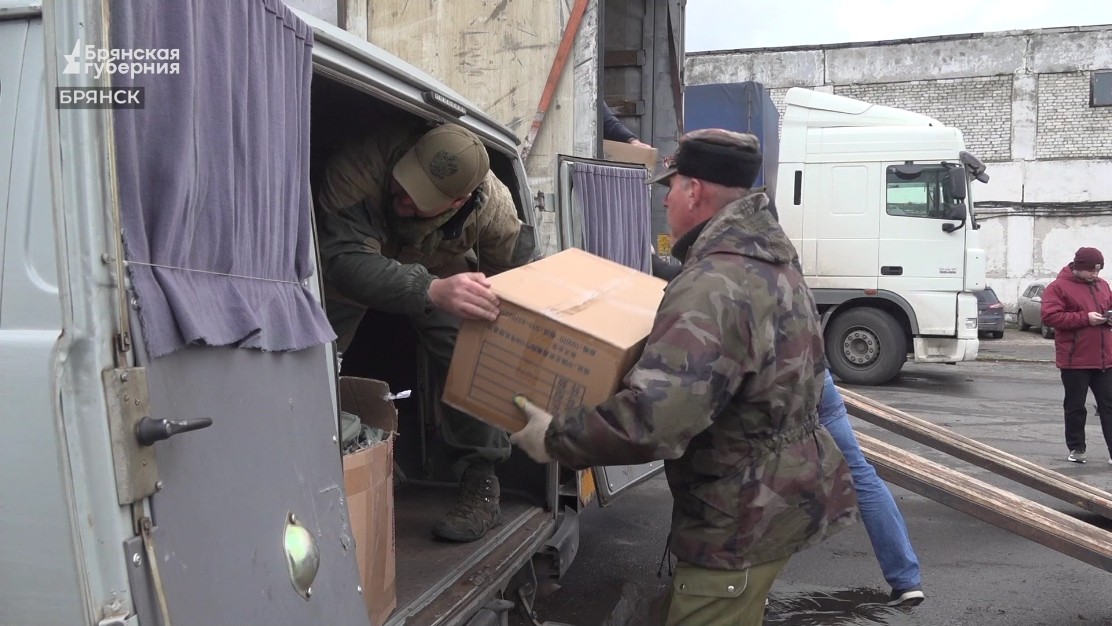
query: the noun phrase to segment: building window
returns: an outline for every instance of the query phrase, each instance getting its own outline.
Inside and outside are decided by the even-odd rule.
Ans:
[[[1112,70],[1093,72],[1091,76],[1091,91],[1090,106],[1095,107],[1112,106]]]

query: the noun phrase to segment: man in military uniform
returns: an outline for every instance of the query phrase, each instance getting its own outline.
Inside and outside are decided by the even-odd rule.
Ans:
[[[495,320],[499,304],[485,276],[527,263],[534,255],[533,231],[519,221],[510,191],[490,172],[488,151],[474,134],[459,125],[447,124],[430,130],[413,124],[386,124],[365,140],[339,150],[326,165],[317,204],[321,262],[326,284],[326,310],[338,337],[339,350],[345,351],[367,309],[406,315],[417,328],[434,370],[444,381],[461,319]],[[493,467],[510,456],[510,444],[504,433],[445,405],[439,434],[457,473],[462,477],[458,502],[434,528],[437,537],[457,541],[474,541],[501,522],[498,481]]]
[[[794,247],[766,207],[767,196],[749,193],[762,159],[756,137],[710,128],[682,136],[673,165],[652,180],[670,186],[665,202],[674,243],[673,254],[683,261],[682,271],[669,283],[641,358],[625,377],[620,391],[600,405],[553,417],[520,396],[513,400],[528,418],[528,425],[510,438],[538,462],[552,459],[573,467],[614,464],[636,464],[663,459],[674,504],[669,550],[678,558],[666,624],[759,626],[770,586],[791,555],[856,520],[856,501],[848,468],[830,435],[819,425],[817,412],[824,379],[823,343],[815,303],[803,280]]]

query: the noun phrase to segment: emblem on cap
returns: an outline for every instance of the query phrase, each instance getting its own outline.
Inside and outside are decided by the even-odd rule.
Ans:
[[[429,164],[429,174],[439,179],[447,178],[457,173],[460,168],[457,157],[458,156],[442,149],[434,155]]]

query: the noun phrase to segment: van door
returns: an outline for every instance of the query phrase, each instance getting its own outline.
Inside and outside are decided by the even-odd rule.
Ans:
[[[355,560],[355,548],[344,502],[344,486],[336,435],[336,413],[330,368],[331,348],[319,347],[285,353],[227,348],[190,347],[146,363],[150,419],[183,420],[212,419],[212,426],[193,432],[180,433],[155,445],[161,489],[151,497],[159,571],[172,621],[189,624],[367,624]],[[319,570],[309,583],[299,587],[291,570],[301,567],[287,531],[297,527],[307,529],[319,554]]]
[[[179,61],[181,72],[115,75],[114,87],[143,86],[148,98],[146,108],[113,111],[115,196],[132,296],[122,313],[137,366],[103,372],[115,420],[135,426],[123,429],[158,466],[148,517],[136,517],[143,541],[128,565],[148,565],[151,578],[131,578],[140,624],[157,624],[164,610],[173,624],[367,625],[369,620],[360,583],[342,472],[330,328],[313,287],[311,204],[307,180],[312,32],[281,4],[192,2],[111,4],[111,47]]]
[[[644,182],[648,172],[642,167],[561,155],[558,160],[557,222],[560,235],[560,249],[576,247],[645,272],[651,271],[651,244],[649,191]],[[656,461],[646,464],[622,466],[595,466],[591,471],[600,505],[606,506],[622,493],[651,477],[663,469],[663,461]],[[580,484],[581,500],[589,499],[582,496],[585,486]]]

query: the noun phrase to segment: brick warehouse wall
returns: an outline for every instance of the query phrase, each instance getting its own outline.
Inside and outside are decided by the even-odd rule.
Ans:
[[[946,125],[961,129],[968,149],[985,161],[1001,161],[1011,159],[1011,102],[1012,76],[999,77],[834,86],[834,93],[867,102],[908,110],[934,118]]]
[[[988,253],[988,283],[1009,306],[1032,280],[1054,275],[1080,244],[1112,250],[1112,107],[1089,108],[1089,78],[1094,71],[1112,69],[1112,25],[959,35],[876,42],[688,53],[684,67],[688,84],[726,83],[752,80],[764,84],[782,114],[785,91],[792,87],[802,87],[919,112],[961,129],[969,148],[988,163],[991,183],[974,185],[973,194],[979,216],[981,245]]]
[[[1112,107],[1090,107],[1090,88],[1091,72],[1073,72],[1038,75],[1038,112],[1036,154],[1039,159],[1102,157],[1112,157]]]

